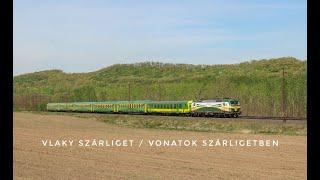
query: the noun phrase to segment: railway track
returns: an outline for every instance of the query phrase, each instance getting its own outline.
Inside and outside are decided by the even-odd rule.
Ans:
[[[289,120],[292,121],[290,120],[301,121],[307,121],[307,118],[303,117],[280,117],[264,116],[239,116],[240,119],[249,119],[264,120],[281,120],[281,121],[285,120]]]
[[[290,121],[299,121],[304,122],[302,121],[307,121],[307,118],[303,117],[283,117],[265,116],[245,116],[241,115],[237,118],[231,118],[213,117],[208,117],[210,116],[204,117],[191,117],[193,118],[211,118],[223,120],[226,119],[231,119],[235,120],[240,119],[260,120],[269,120],[273,121],[273,120],[277,121],[281,121],[285,120]],[[101,113],[93,113],[77,112],[73,112],[70,114],[79,114],[96,115],[105,115],[107,114]],[[169,116],[167,115],[154,115],[136,114],[129,114],[131,115],[144,116],[148,117],[153,116]],[[129,115],[127,114],[116,114],[119,115]],[[188,116],[190,117],[192,116]]]

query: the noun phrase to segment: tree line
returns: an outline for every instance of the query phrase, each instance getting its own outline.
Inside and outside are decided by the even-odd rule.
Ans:
[[[68,74],[58,70],[46,71],[38,72],[14,77],[14,110],[45,110],[46,103],[51,102],[105,101],[112,100],[190,100],[210,99],[228,97],[240,99],[243,115],[252,115],[281,116],[281,99],[282,67],[284,67],[287,73],[285,78],[286,110],[288,116],[297,117],[306,117],[306,83],[307,79],[306,72],[306,61],[301,61],[290,57],[285,58],[253,61],[230,65],[200,65],[178,64],[167,64],[156,62],[150,62],[133,64],[115,65],[90,73],[78,73]]]

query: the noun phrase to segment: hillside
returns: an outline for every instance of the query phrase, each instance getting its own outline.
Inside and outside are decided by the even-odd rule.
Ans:
[[[303,61],[290,57],[274,59],[254,60],[237,64],[225,65],[205,65],[173,64],[153,62],[149,62],[132,64],[117,64],[89,73],[66,73],[60,70],[55,70],[43,71],[16,76],[13,78],[14,86],[14,110],[20,110],[25,109],[29,110],[44,109],[46,102],[85,101],[126,100],[129,98],[129,82],[130,84],[131,100],[139,100],[146,99],[157,100],[173,100],[206,99],[221,97],[232,97],[239,98],[242,104],[243,112],[246,115],[280,115],[281,84],[282,78],[282,69],[284,66],[286,73],[286,94],[287,110],[288,116],[306,116],[307,78],[307,61]]]

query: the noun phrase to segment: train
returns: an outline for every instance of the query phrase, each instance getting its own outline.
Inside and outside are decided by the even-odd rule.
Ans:
[[[241,110],[240,101],[236,99],[230,98],[221,98],[223,99],[200,100],[171,101],[162,101],[144,100],[122,101],[115,101],[93,102],[76,102],[54,103],[47,103],[47,111],[68,112],[77,112],[100,113],[106,113],[129,114],[134,114],[167,115],[175,115],[207,117],[220,117],[225,118],[232,117],[237,118],[241,114]]]

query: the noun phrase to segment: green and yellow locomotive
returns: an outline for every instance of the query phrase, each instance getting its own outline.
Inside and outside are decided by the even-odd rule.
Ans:
[[[228,98],[222,99],[209,100],[195,101],[191,100],[187,101],[153,101],[149,100],[137,101],[116,101],[94,102],[82,102],[60,103],[47,103],[47,110],[50,111],[78,112],[108,113],[139,114],[151,114],[174,115],[197,116],[224,117],[238,117],[241,113],[241,109],[239,101],[234,99]]]

